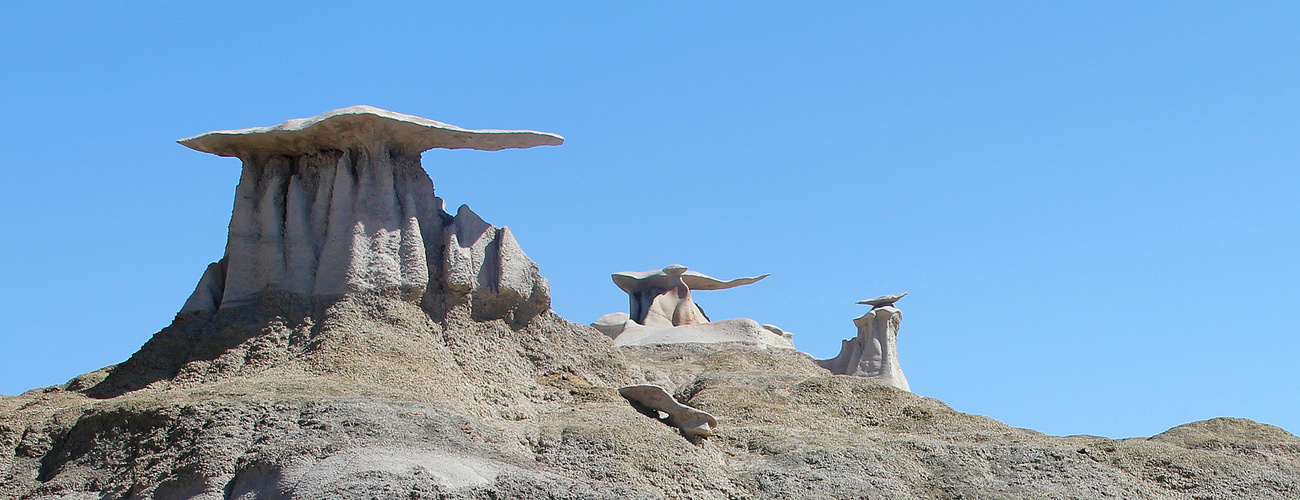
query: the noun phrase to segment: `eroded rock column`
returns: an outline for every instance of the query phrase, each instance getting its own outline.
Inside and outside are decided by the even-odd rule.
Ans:
[[[531,131],[469,130],[434,121],[364,106],[355,106],[270,127],[213,132],[179,141],[192,149],[242,159],[243,168],[235,199],[224,258],[209,266],[181,313],[208,311],[247,304],[263,293],[272,291],[309,296],[336,296],[353,293],[381,293],[432,307],[439,301],[473,300],[479,316],[502,317],[518,309],[533,315],[549,308],[549,287],[506,228],[491,226],[463,205],[455,217],[447,213],[421,163],[421,152],[435,147],[492,150],[561,144],[561,136]]]
[[[848,375],[869,378],[910,392],[910,387],[899,363],[897,347],[897,336],[902,317],[901,311],[892,304],[906,293],[886,296],[859,302],[861,304],[873,305],[873,310],[853,320],[857,330],[857,337],[843,341],[841,353],[834,358],[815,361],[821,366],[836,374]]]

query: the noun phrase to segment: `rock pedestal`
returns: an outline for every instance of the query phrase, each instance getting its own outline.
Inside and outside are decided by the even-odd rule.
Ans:
[[[611,274],[616,285],[630,296],[629,319],[646,326],[682,326],[692,324],[709,323],[704,311],[691,299],[690,290],[721,290],[754,283],[768,276],[764,275],[730,280],[720,280],[688,269],[684,266],[674,264],[659,270],[640,272],[622,272]]]
[[[667,274],[669,282],[666,290],[662,291],[654,297],[649,307],[642,311],[644,317],[640,322],[647,326],[670,327],[709,323],[709,320],[700,307],[692,299],[690,289],[684,282],[682,278],[683,273],[687,270],[685,266],[677,265],[671,265],[664,268],[663,272]]]
[[[181,313],[208,311],[250,303],[258,294],[272,291],[311,296],[334,296],[362,292],[381,293],[435,308],[440,300],[471,298],[482,315],[500,317],[515,311],[532,314],[549,309],[549,290],[536,265],[525,256],[507,228],[492,227],[463,205],[454,217],[444,211],[444,202],[434,195],[433,183],[421,166],[421,152],[433,148],[496,150],[562,144],[562,136],[534,131],[469,130],[439,122],[365,106],[354,106],[270,127],[212,132],[178,141],[192,149],[242,159],[243,169],[236,193],[225,256],[208,268]]]
[[[691,290],[721,290],[754,283],[768,276],[767,274],[724,281],[690,270],[684,266],[675,264],[661,270],[613,273],[612,279],[619,288],[628,293],[630,301],[629,313],[613,313],[603,316],[591,325],[614,340],[620,346],[686,343],[715,343],[736,342],[765,347],[794,348],[789,334],[772,325],[760,325],[757,321],[743,318],[712,322],[692,297]]]
[[[877,306],[862,316],[853,320],[858,332],[855,338],[843,341],[841,353],[835,358],[815,361],[820,365],[835,374],[850,375],[872,379],[910,392],[910,387],[899,364],[897,348],[897,333],[902,317],[901,310],[891,305]]]

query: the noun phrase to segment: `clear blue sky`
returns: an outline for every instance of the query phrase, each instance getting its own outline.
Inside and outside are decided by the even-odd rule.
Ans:
[[[492,224],[509,226],[552,284],[555,311],[581,324],[628,306],[608,274],[680,263],[721,278],[773,273],[758,285],[696,296],[713,318],[749,317],[793,331],[797,348],[824,358],[835,355],[868,297],[907,290],[899,351],[914,392],[1015,425],[1055,434],[1150,435],[1185,422],[1219,416],[1245,417],[1300,431],[1297,304],[1300,299],[1300,4],[1293,2],[1047,2],[863,6],[858,3],[432,3],[267,6],[269,2],[93,3],[5,2],[0,8],[0,208],[7,220],[0,228],[0,394],[47,386],[127,358],[178,311],[208,263],[221,258],[239,161],[196,153],[173,141],[210,130],[264,126],[353,104],[367,104],[472,128],[524,128],[560,133],[569,139],[562,147],[497,152],[431,151],[423,158],[439,194],[453,208],[465,202]]]

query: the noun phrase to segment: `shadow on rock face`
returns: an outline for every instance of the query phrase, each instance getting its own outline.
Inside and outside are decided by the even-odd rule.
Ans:
[[[322,317],[331,298],[294,296],[281,293],[266,293],[249,305],[226,308],[216,312],[179,313],[173,323],[156,334],[126,361],[114,367],[108,376],[83,392],[88,396],[99,399],[108,399],[146,387],[156,382],[175,378],[185,366],[197,362],[208,363],[210,370],[217,372],[231,372],[250,366],[270,365],[296,347],[301,347],[314,336],[315,318]],[[245,355],[236,363],[236,357],[230,355],[233,349]],[[217,363],[220,358],[228,358],[230,362]]]

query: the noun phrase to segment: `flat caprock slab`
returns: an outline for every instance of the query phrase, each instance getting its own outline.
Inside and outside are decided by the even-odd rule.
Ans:
[[[866,305],[870,305],[874,307],[883,307],[890,306],[908,294],[908,292],[904,292],[902,293],[885,295],[856,302],[857,304]]]
[[[630,294],[653,288],[670,288],[671,279],[666,270],[684,266],[673,264],[661,270],[654,270],[642,272],[620,272],[612,274],[612,279],[619,288]],[[728,280],[720,280],[695,271],[687,270],[681,274],[682,281],[692,290],[716,290],[727,289],[754,283],[768,277],[770,273],[752,277],[745,277]]]
[[[428,119],[367,106],[360,105],[330,111],[310,118],[292,119],[275,126],[211,132],[179,140],[181,144],[196,150],[222,156],[235,157],[252,152],[271,154],[297,155],[341,147],[340,138],[358,145],[374,143],[376,138],[382,138],[388,148],[409,153],[418,153],[432,148],[495,150],[562,144],[565,138],[556,134],[526,130],[467,129]]]

